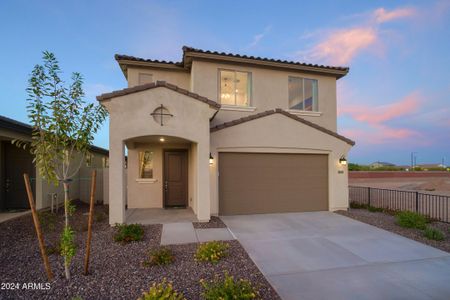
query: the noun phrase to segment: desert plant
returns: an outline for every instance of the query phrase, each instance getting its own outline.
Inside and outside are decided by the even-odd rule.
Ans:
[[[208,261],[214,263],[216,263],[228,254],[228,252],[229,244],[224,242],[218,241],[210,241],[212,242],[207,242],[199,245],[196,252],[195,257],[196,260],[203,261]]]
[[[150,256],[148,261],[146,261],[146,265],[167,265],[173,262],[174,260],[174,256],[172,252],[169,248],[162,248],[151,251],[149,256]]]
[[[424,236],[429,239],[432,240],[441,241],[445,239],[445,236],[443,232],[437,229],[431,227],[427,227],[424,231]]]
[[[350,208],[355,209],[364,209],[368,207],[368,205],[366,204],[361,203],[353,201],[351,201],[349,205],[350,205]]]
[[[164,300],[162,299],[171,300],[181,300],[185,299],[182,293],[178,293],[178,292],[174,290],[172,285],[170,282],[168,283],[165,278],[162,283],[157,283],[159,284],[153,283],[153,284],[148,292],[145,292],[139,300]]]
[[[39,221],[44,231],[54,231],[56,227],[57,221],[57,215],[48,211],[42,211],[37,213],[39,214],[38,215]]]
[[[368,206],[367,208],[369,212],[382,212],[385,210],[382,208],[375,207],[371,206]]]
[[[216,275],[215,279],[210,281],[202,280],[200,282],[203,289],[202,296],[205,300],[228,299],[256,299],[258,296],[258,291],[253,287],[251,283],[247,280],[242,279],[236,280],[231,276],[225,273],[223,279]]]
[[[143,225],[135,224],[116,224],[116,232],[114,236],[114,240],[117,242],[123,243],[127,243],[135,241],[139,241],[142,240],[144,234],[144,230],[142,226]]]
[[[397,214],[396,219],[398,225],[402,227],[409,228],[425,229],[426,225],[426,219],[425,217],[414,212],[406,211],[402,211]]]
[[[42,177],[47,181],[57,185],[62,184],[64,188],[64,228],[61,243],[64,255],[72,255],[74,250],[67,249],[73,245],[74,236],[69,221],[71,213],[71,205],[69,199],[69,189],[71,180],[77,173],[81,166],[97,131],[107,116],[106,110],[102,105],[92,103],[88,104],[84,101],[83,78],[80,73],[73,73],[71,77],[72,83],[67,86],[60,76],[62,72],[54,53],[43,51],[43,65],[36,65],[31,73],[28,83],[27,91],[28,95],[28,115],[33,128],[31,145],[26,141],[16,140],[12,142],[21,147],[30,147],[30,151],[34,157],[33,161]],[[71,257],[64,256],[65,277],[70,280],[70,265]]]

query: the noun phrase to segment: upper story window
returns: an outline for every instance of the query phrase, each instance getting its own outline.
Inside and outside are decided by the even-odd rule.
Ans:
[[[153,75],[148,73],[139,73],[138,76],[138,84],[140,85],[149,83],[153,82]]]
[[[220,88],[219,95],[221,104],[237,106],[242,106],[246,107],[250,106],[251,84],[251,74],[248,72],[244,72],[228,70],[220,70]]]
[[[92,167],[94,158],[94,155],[91,153],[87,153],[85,157],[86,165],[86,167]]]
[[[295,77],[289,76],[288,82],[289,96],[289,109],[295,110],[310,111],[318,111],[318,81],[314,79],[310,79],[299,77]]]

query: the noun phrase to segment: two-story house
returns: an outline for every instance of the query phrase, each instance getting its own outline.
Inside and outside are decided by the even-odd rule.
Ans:
[[[211,215],[222,215],[335,210],[348,208],[348,197],[346,157],[354,142],[337,133],[336,81],[348,73],[348,68],[326,66],[207,51],[184,47],[182,62],[169,62],[119,55],[115,56],[128,82],[128,88],[96,97],[110,112],[110,224],[126,222],[126,208],[158,208],[181,207],[192,208],[199,221],[208,221]]]

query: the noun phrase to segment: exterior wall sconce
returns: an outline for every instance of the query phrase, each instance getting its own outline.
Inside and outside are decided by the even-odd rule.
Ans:
[[[211,153],[210,152],[209,159],[209,163],[211,166],[214,162],[214,159]]]
[[[347,158],[346,160],[345,156],[341,156],[340,160],[339,158],[339,163],[342,165],[347,165]]]

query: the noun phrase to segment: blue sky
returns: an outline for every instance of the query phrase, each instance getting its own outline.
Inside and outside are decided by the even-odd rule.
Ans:
[[[89,101],[95,101],[95,95],[125,87],[127,83],[114,59],[114,54],[118,53],[157,59],[180,60],[182,45],[206,49],[317,63],[350,66],[350,74],[338,82],[338,131],[358,142],[348,157],[354,162],[367,163],[377,160],[408,164],[411,150],[417,152],[418,163],[440,162],[443,157],[450,163],[450,0],[409,1],[183,1],[46,1],[5,0],[0,3],[1,66],[0,77],[0,114],[22,121],[27,122],[25,90],[29,73],[35,64],[41,62],[41,51],[46,50],[55,52],[67,77],[76,70],[85,76],[85,89]],[[99,146],[108,148],[108,127],[106,123],[94,141]]]

